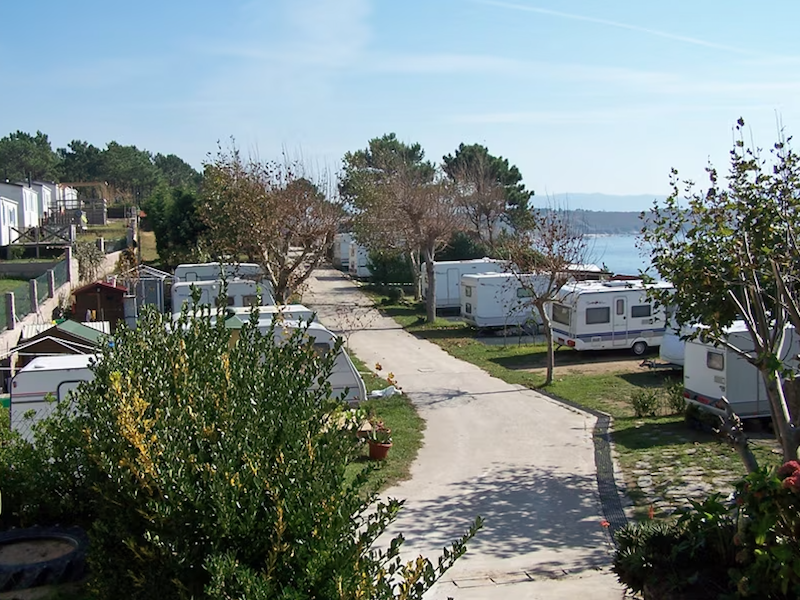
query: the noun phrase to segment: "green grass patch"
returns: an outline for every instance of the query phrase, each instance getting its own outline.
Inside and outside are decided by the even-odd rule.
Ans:
[[[367,488],[377,490],[384,489],[409,477],[410,469],[421,447],[425,422],[419,415],[407,396],[402,394],[386,398],[370,398],[360,406],[376,419],[383,421],[386,426],[392,430],[392,446],[386,459],[380,463],[376,469],[370,473],[370,484]],[[362,361],[350,354],[355,365],[361,374],[368,391],[383,389],[390,385],[387,381],[371,372]],[[368,457],[368,449],[365,442],[362,457],[348,468],[354,476],[355,472],[372,463]]]
[[[78,241],[93,241],[101,237],[107,240],[115,240],[127,236],[127,221],[124,220],[120,221],[110,221],[105,225],[89,225],[86,232],[80,232],[77,236]]]
[[[556,349],[556,370],[553,383],[544,389],[547,346],[543,343],[527,344],[519,343],[517,338],[478,340],[476,331],[460,321],[437,318],[434,324],[424,323],[424,306],[418,303],[387,304],[382,295],[371,292],[380,311],[394,319],[409,332],[437,344],[454,357],[471,363],[506,382],[542,391],[580,407],[609,414],[613,417],[613,436],[615,447],[631,499],[637,506],[637,515],[645,517],[651,506],[660,502],[677,506],[686,501],[679,490],[693,486],[709,485],[709,489],[729,491],[734,480],[746,474],[741,461],[729,444],[712,433],[689,428],[682,413],[676,414],[669,401],[669,387],[682,380],[679,372],[652,370],[637,367],[641,359],[623,351],[596,351],[578,352],[568,348]],[[761,466],[780,465],[781,455],[775,452],[778,445],[771,432],[754,430],[750,435],[751,445]],[[656,416],[636,417],[632,399],[636,394],[653,392],[657,398]]]
[[[28,284],[30,280],[22,278],[0,278],[0,293],[15,291],[19,288]]]

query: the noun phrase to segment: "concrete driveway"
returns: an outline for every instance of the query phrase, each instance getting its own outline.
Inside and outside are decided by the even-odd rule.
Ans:
[[[472,365],[451,357],[436,345],[406,333],[393,320],[380,316],[350,280],[334,269],[319,269],[312,278],[304,302],[317,310],[320,319],[332,329],[360,329],[349,336],[352,352],[371,367],[380,362],[384,374],[391,371],[426,421],[423,445],[408,480],[388,490],[385,495],[407,500],[392,531],[406,536],[405,552],[435,558],[441,549],[462,534],[477,514],[485,518],[485,526],[470,543],[468,551],[426,597],[437,598],[475,599],[480,598],[529,599],[560,598],[620,599],[624,593],[610,569],[612,547],[605,528],[598,493],[592,436],[596,417],[561,404],[531,390],[507,384]]]

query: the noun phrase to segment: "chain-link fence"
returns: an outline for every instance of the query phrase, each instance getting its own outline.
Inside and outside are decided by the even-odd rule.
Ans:
[[[48,297],[49,295],[49,278],[48,271],[36,278],[37,286],[37,301],[40,306]]]
[[[127,238],[123,237],[115,240],[107,240],[104,245],[106,254],[110,254],[127,248]]]
[[[27,315],[32,312],[32,305],[30,295],[30,285],[28,281],[15,288],[12,291],[15,301],[15,312],[17,320],[22,320]]]
[[[55,265],[54,269],[55,288],[57,289],[68,282],[69,276],[68,263],[66,259]]]

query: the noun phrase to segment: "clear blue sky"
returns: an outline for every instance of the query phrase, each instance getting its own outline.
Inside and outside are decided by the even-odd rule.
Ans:
[[[0,96],[0,136],[16,130],[47,132],[56,148],[78,138],[102,147],[111,140],[156,152],[177,154],[199,168],[218,140],[234,137],[240,146],[269,159],[284,149],[335,170],[343,152],[364,147],[370,138],[394,131],[404,141],[421,143],[431,159],[439,160],[461,143],[479,142],[516,164],[538,197],[567,192],[600,192],[608,194],[666,194],[670,167],[699,180],[709,158],[724,168],[735,119],[744,115],[759,146],[774,142],[779,115],[788,133],[800,135],[800,35],[800,2],[779,0],[764,4],[713,0],[664,2],[626,1],[336,0],[140,0],[136,2],[31,0],[3,3],[0,67],[4,79]]]

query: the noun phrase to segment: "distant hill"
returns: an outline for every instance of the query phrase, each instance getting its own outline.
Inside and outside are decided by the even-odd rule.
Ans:
[[[640,232],[642,227],[641,212],[603,211],[573,210],[571,214],[571,219],[574,225],[587,233],[594,234],[635,234]]]
[[[538,208],[548,207],[557,209],[568,210],[639,212],[648,210],[652,207],[654,200],[663,201],[667,196],[652,194],[626,195],[613,195],[597,193],[560,193],[543,196],[535,195],[532,199],[532,204]]]

